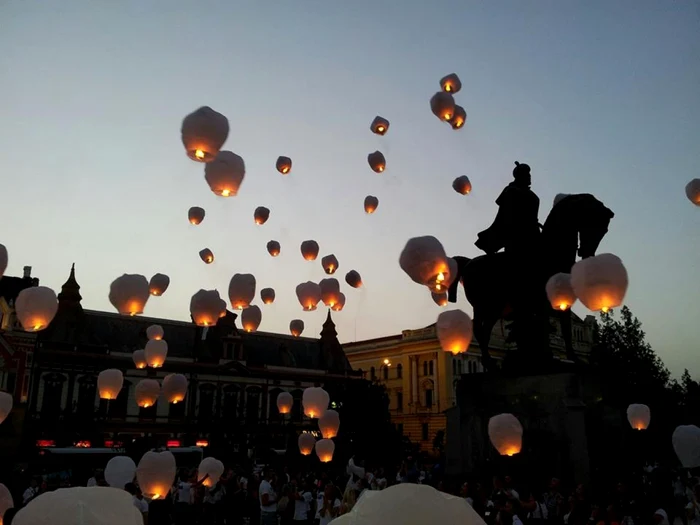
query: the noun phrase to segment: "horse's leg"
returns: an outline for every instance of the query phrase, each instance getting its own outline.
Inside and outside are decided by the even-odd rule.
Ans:
[[[490,355],[489,346],[491,334],[496,321],[482,316],[475,308],[474,313],[474,320],[473,324],[474,328],[474,334],[480,348],[482,365],[486,373],[495,369],[495,365],[494,361]]]
[[[564,310],[559,313],[562,336],[564,340],[566,353],[568,359],[575,362],[578,360],[573,347],[572,334],[572,322],[570,309]]]

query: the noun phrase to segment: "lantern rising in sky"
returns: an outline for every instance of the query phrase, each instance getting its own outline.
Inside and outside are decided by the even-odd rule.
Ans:
[[[230,151],[220,151],[214,160],[205,166],[205,180],[209,186],[212,192],[221,197],[227,197],[236,196],[243,181],[245,176],[245,164],[243,159],[238,155]]]
[[[193,322],[198,326],[204,327],[216,325],[217,321],[221,317],[221,313],[226,310],[226,302],[220,296],[218,290],[205,290],[201,289],[192,296],[190,303],[190,312]]]
[[[431,297],[435,303],[439,306],[446,306],[448,303],[448,296],[447,292],[439,293],[437,293],[431,292]]]
[[[212,251],[208,248],[203,248],[199,253],[200,259],[207,264],[211,264],[214,260],[214,255]]]
[[[301,455],[310,455],[314,448],[316,441],[313,435],[309,433],[301,433],[298,439],[298,445]]]
[[[163,397],[168,401],[168,403],[176,404],[184,400],[187,392],[188,382],[186,377],[182,374],[169,374],[163,379],[162,390]]]
[[[340,424],[340,417],[338,412],[332,409],[327,409],[319,419],[318,425],[324,439],[329,439],[336,437],[338,433]]]
[[[355,270],[351,270],[345,275],[345,280],[348,285],[354,288],[359,288],[363,286],[363,282],[361,277],[359,273]]]
[[[255,209],[254,214],[254,220],[257,225],[262,225],[266,223],[268,219],[270,214],[270,210],[266,207],[260,206]]]
[[[584,306],[593,311],[600,311],[605,312],[622,304],[628,287],[628,274],[621,260],[613,254],[604,253],[595,256],[580,260],[573,265],[571,272],[571,282],[574,293]]]
[[[0,244],[0,278],[3,276],[8,264],[8,253],[6,247],[2,244]]]
[[[327,463],[332,461],[333,456],[335,448],[335,443],[330,439],[322,439],[316,442],[315,447],[316,453],[319,459],[323,463]]]
[[[296,294],[299,302],[305,311],[311,311],[316,310],[318,302],[321,301],[321,289],[319,284],[310,281],[297,285],[296,290]]]
[[[290,414],[293,407],[294,399],[291,393],[287,392],[280,392],[277,397],[276,402],[278,410],[280,414]]]
[[[399,261],[400,266],[414,282],[427,286],[432,292],[441,293],[447,291],[457,272],[457,263],[451,258],[447,257],[441,243],[434,236],[424,236],[409,239],[400,256]]]
[[[441,91],[438,92],[431,98],[430,103],[431,110],[435,116],[444,121],[450,121],[455,112],[455,102],[453,96],[449,93]]]
[[[162,340],[149,340],[146,344],[144,351],[146,361],[149,367],[154,368],[158,368],[162,367],[167,356],[168,348],[167,341],[160,339]]]
[[[110,303],[115,307],[120,314],[134,316],[132,315],[142,314],[146,303],[150,295],[149,282],[144,276],[136,274],[125,274],[112,282],[110,286],[109,299]]]
[[[558,273],[549,278],[546,284],[546,293],[552,308],[564,311],[570,309],[577,299],[571,284],[571,275],[566,273]]]
[[[472,188],[471,183],[469,179],[465,174],[454,179],[452,186],[455,191],[463,195],[467,195],[471,192]]]
[[[275,290],[272,288],[263,288],[260,292],[260,296],[263,303],[264,304],[271,304],[274,302],[276,294],[275,295]]]
[[[700,467],[700,428],[694,425],[680,425],[674,431],[672,435],[672,444],[675,452],[683,467],[689,469]]]
[[[336,302],[331,306],[331,310],[336,311],[342,311],[344,307],[346,302],[346,298],[345,294],[341,292],[338,296]]]
[[[461,129],[464,125],[467,118],[467,114],[464,108],[458,105],[455,105],[453,117],[449,121],[451,127],[455,130]]]
[[[301,253],[304,259],[308,261],[316,260],[320,249],[318,243],[314,240],[306,240],[301,243],[300,247]]]
[[[112,400],[117,398],[122,389],[123,383],[123,375],[120,369],[107,369],[100,372],[97,379],[97,387],[100,399]]]
[[[335,273],[339,266],[338,260],[334,254],[330,254],[323,257],[321,261],[321,264],[326,274],[331,275]]]
[[[284,156],[279,156],[276,162],[276,168],[281,174],[286,175],[291,171],[292,166],[292,162],[291,158]]]
[[[281,249],[280,243],[278,241],[272,240],[267,243],[267,250],[269,254],[273,257],[275,257],[279,256]]]
[[[146,333],[147,337],[149,340],[153,339],[157,340],[159,339],[163,339],[164,333],[163,328],[159,325],[151,325],[147,328]]]
[[[137,369],[145,369],[148,365],[145,355],[145,351],[142,349],[133,351],[132,358]]]
[[[700,206],[700,177],[692,180],[687,184],[685,188],[685,192],[687,197],[691,202],[697,206]],[[0,276],[3,274],[0,272]]]
[[[490,418],[488,425],[488,433],[492,444],[501,455],[512,456],[521,452],[523,430],[522,426],[518,419],[512,414],[505,413]]]
[[[145,496],[152,499],[162,499],[167,495],[174,483],[176,474],[176,461],[174,456],[171,451],[158,452],[148,451],[142,457],[135,472],[139,487]]]
[[[244,309],[241,315],[241,321],[243,328],[246,332],[256,332],[261,322],[262,314],[260,308],[256,305],[250,305],[248,308]]]
[[[447,75],[440,80],[440,84],[441,88],[444,92],[453,94],[458,93],[461,89],[462,85],[461,81],[456,73],[451,74]]]
[[[370,128],[372,132],[376,134],[381,136],[385,135],[389,128],[390,124],[388,120],[380,116],[376,116],[372,122]]]
[[[384,155],[380,151],[376,151],[368,154],[368,162],[372,170],[377,173],[381,173],[385,171],[386,167],[386,161]]]
[[[197,477],[204,487],[213,487],[218,483],[225,470],[223,462],[211,456],[203,459],[200,463],[197,470]]]
[[[303,332],[304,328],[304,324],[303,320],[299,319],[295,319],[290,322],[290,333],[295,337],[299,337]]]
[[[194,161],[210,163],[214,159],[228,137],[229,129],[228,119],[223,115],[204,105],[184,118],[181,128],[181,137],[188,156]]]
[[[373,214],[378,207],[379,201],[377,197],[371,195],[365,196],[364,205],[364,209],[367,214]]]
[[[651,416],[650,410],[648,406],[644,404],[629,404],[627,411],[627,418],[632,428],[636,430],[646,430],[648,427],[650,422]]]
[[[229,298],[232,308],[238,310],[242,310],[248,307],[255,297],[256,287],[256,280],[253,274],[234,274],[229,284]]]
[[[20,291],[14,303],[15,313],[23,329],[28,332],[36,332],[46,329],[54,318],[58,310],[58,301],[55,293],[52,289],[42,286],[33,286]]]
[[[147,408],[155,405],[160,393],[160,386],[157,380],[153,379],[143,379],[138,382],[135,388],[135,399],[138,406],[142,408]]]
[[[191,224],[195,225],[199,225],[204,219],[205,215],[205,211],[203,208],[194,206],[188,210],[188,219]]]
[[[318,284],[321,291],[321,301],[327,306],[332,308],[339,300],[340,292],[340,285],[337,279],[333,278],[327,278],[321,280]]]
[[[304,391],[302,397],[302,402],[305,416],[313,419],[321,417],[328,408],[330,400],[329,393],[320,387],[307,387]]]
[[[438,317],[436,324],[436,329],[439,342],[443,351],[450,352],[454,355],[467,351],[471,342],[473,334],[473,328],[472,321],[468,314],[460,310],[450,310],[442,312]]]
[[[163,295],[168,288],[170,283],[170,279],[167,275],[159,273],[155,273],[152,277],[149,283],[149,290],[152,296],[159,296]]]

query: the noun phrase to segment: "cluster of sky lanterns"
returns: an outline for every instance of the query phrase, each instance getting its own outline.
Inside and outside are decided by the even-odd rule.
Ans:
[[[441,90],[434,94],[430,101],[431,110],[436,117],[442,121],[449,123],[454,130],[460,129],[464,126],[467,117],[466,112],[463,107],[456,104],[453,95],[459,92],[462,86],[461,82],[457,74],[453,73],[443,77],[440,81]]]

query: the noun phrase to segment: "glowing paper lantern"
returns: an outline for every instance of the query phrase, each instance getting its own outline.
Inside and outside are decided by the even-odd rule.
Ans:
[[[459,105],[455,105],[453,117],[449,120],[450,126],[451,124],[452,129],[457,130],[462,128],[466,122],[467,116],[465,109]]]
[[[672,437],[672,443],[675,451],[683,467],[688,469],[700,467],[700,428],[694,425],[680,425],[674,431]]]
[[[236,154],[230,151],[220,151],[214,160],[208,163],[205,167],[205,179],[209,186],[212,192],[219,196],[225,197],[236,196],[243,181],[245,176],[245,165],[243,159]]]
[[[241,315],[241,319],[242,325],[245,331],[250,333],[257,331],[258,328],[261,322],[262,314],[260,308],[256,305],[250,305],[248,308],[244,309]]]
[[[0,278],[3,276],[8,264],[8,253],[6,248],[4,245],[0,244]]]
[[[627,418],[632,428],[638,430],[646,430],[649,425],[651,416],[649,407],[644,404],[629,404],[627,411]]]
[[[384,156],[380,151],[376,151],[369,154],[368,157],[368,162],[372,170],[378,173],[382,173],[386,168],[386,161]]]
[[[205,216],[205,211],[203,208],[194,206],[190,208],[188,212],[188,219],[191,224],[195,225],[199,225],[203,220]]]
[[[341,292],[338,296],[337,301],[330,307],[334,311],[342,311],[345,305],[346,301],[346,296]]]
[[[292,394],[288,392],[280,392],[277,397],[276,401],[278,410],[280,414],[290,414],[293,407],[294,400]]]
[[[446,291],[449,287],[457,273],[457,263],[451,258],[447,257],[441,243],[434,236],[425,236],[409,239],[400,256],[399,265],[414,282],[427,286],[432,292],[441,293]]]
[[[182,141],[188,155],[192,160],[209,163],[213,161],[226,140],[229,132],[229,124],[227,118],[209,107],[205,106],[198,109],[184,118],[181,129]]]
[[[372,132],[378,135],[385,135],[389,128],[390,124],[388,120],[380,116],[376,116],[372,122],[370,128]]]
[[[0,525],[2,525],[2,518],[7,510],[10,508],[14,508],[14,502],[12,496],[10,492],[5,485],[0,483]]]
[[[123,375],[121,371],[117,369],[107,369],[100,372],[97,379],[97,385],[100,399],[112,400],[117,398],[122,389],[123,383]]]
[[[151,295],[156,296],[161,296],[168,288],[170,283],[170,279],[166,274],[157,273],[153,275],[149,283],[149,290]]]
[[[137,405],[142,408],[147,408],[155,405],[160,393],[160,386],[157,380],[153,379],[143,379],[135,386],[135,397]]]
[[[337,279],[333,278],[327,278],[320,281],[319,285],[321,292],[321,300],[327,307],[332,307],[338,302],[340,293],[340,285]]]
[[[319,418],[318,425],[324,439],[330,439],[337,436],[340,424],[340,417],[337,411],[329,409],[324,412],[324,414]]]
[[[256,278],[251,274],[235,274],[231,279],[228,291],[229,299],[233,309],[242,310],[248,307],[255,296],[256,284]]]
[[[329,394],[322,387],[308,387],[303,391],[302,402],[305,415],[311,418],[318,418],[324,414],[328,407],[330,400]]]
[[[211,264],[214,260],[214,255],[212,251],[208,248],[204,248],[206,249],[202,249],[199,253],[201,260],[207,264]]]
[[[113,281],[110,286],[109,299],[110,303],[115,307],[120,314],[133,316],[142,313],[150,295],[149,284],[144,276],[136,274],[125,274]]]
[[[137,369],[145,369],[148,363],[146,359],[144,350],[140,349],[141,350],[135,350],[132,355],[132,358]]]
[[[304,328],[304,324],[303,320],[299,319],[295,319],[290,322],[290,333],[295,337],[299,337],[303,332]]]
[[[441,91],[438,92],[431,98],[430,103],[431,110],[435,116],[444,121],[450,121],[455,112],[455,102],[453,96],[449,93]]]
[[[267,243],[267,250],[269,254],[273,257],[277,257],[280,253],[281,249],[280,243],[278,241],[272,240]]]
[[[254,220],[256,224],[261,225],[265,224],[269,218],[270,212],[268,208],[260,206],[255,209],[254,214]]]
[[[12,394],[5,392],[0,392],[0,423],[4,422],[4,421],[8,416],[11,412],[13,407],[13,398]]]
[[[440,80],[440,84],[441,88],[444,92],[453,94],[459,92],[462,86],[461,82],[457,74],[453,73],[448,75],[447,75]]]
[[[472,188],[471,182],[467,176],[463,175],[455,178],[452,184],[453,189],[457,192],[463,195],[467,195],[471,192]]]
[[[136,465],[130,457],[126,456],[115,456],[109,460],[105,468],[104,474],[105,480],[109,486],[116,488],[123,489],[126,484],[132,482],[136,473]]]
[[[139,462],[136,472],[138,484],[144,495],[152,499],[161,499],[166,496],[175,481],[176,469],[176,463],[174,455],[170,451],[158,452],[149,451],[144,454]]]
[[[201,289],[192,296],[190,303],[190,312],[193,322],[198,326],[212,326],[216,324],[221,315],[226,309],[226,302],[220,296],[218,290],[205,290]]]
[[[364,209],[367,214],[371,214],[375,212],[378,206],[379,202],[377,197],[371,195],[365,196],[364,205]]]
[[[149,367],[156,368],[162,367],[167,356],[168,348],[167,342],[164,340],[149,340],[146,344],[144,351],[145,358]]]
[[[691,202],[697,206],[700,206],[700,177],[692,180],[686,185],[685,189],[686,195]],[[0,277],[2,274],[2,268],[0,264]]]
[[[263,288],[260,293],[261,299],[264,304],[271,304],[274,302],[276,294],[275,293],[274,289],[270,288]]]
[[[431,297],[435,303],[439,306],[446,306],[448,303],[448,296],[446,292],[442,293],[437,293],[431,292]]]
[[[298,445],[301,455],[310,455],[314,448],[316,440],[312,434],[308,433],[301,433],[298,439]]]
[[[317,242],[313,240],[307,240],[302,242],[300,248],[303,258],[308,261],[312,261],[316,259],[318,255],[319,251],[319,246]]]
[[[566,273],[558,273],[549,278],[546,284],[546,292],[552,308],[564,311],[572,307],[576,300],[576,296],[571,283],[571,275]]]
[[[291,170],[292,166],[292,161],[289,157],[283,156],[279,156],[276,162],[276,169],[284,175],[288,174]]]
[[[47,328],[50,323],[56,315],[58,308],[58,303],[56,295],[50,288],[42,286],[34,286],[36,287],[25,288],[20,292],[15,301],[15,313],[24,330],[30,332],[36,332]]]
[[[321,261],[322,266],[326,274],[333,275],[339,266],[339,262],[334,254],[329,254],[331,255],[324,256]]]
[[[317,441],[315,447],[316,453],[320,461],[324,463],[330,462],[332,460],[334,451],[335,449],[335,445],[333,441],[329,439],[322,439]]]
[[[163,379],[162,390],[163,397],[168,401],[168,403],[176,404],[184,400],[187,393],[188,383],[187,378],[181,374],[169,374]]]
[[[316,310],[318,302],[321,300],[321,287],[316,283],[309,281],[296,286],[296,293],[297,297],[304,310],[309,311]]]
[[[150,325],[146,331],[147,338],[150,340],[158,340],[163,339],[164,333],[163,328],[159,325]]]
[[[363,284],[362,279],[359,273],[355,270],[351,270],[346,274],[345,279],[346,283],[350,286],[354,288],[360,288]]]
[[[213,457],[207,457],[201,461],[198,467],[198,479],[202,481],[202,485],[206,487],[212,487],[216,485],[223,474],[225,469],[224,464],[220,461]]]
[[[491,417],[488,424],[488,432],[491,442],[498,452],[502,455],[512,456],[519,453],[521,449],[523,429],[518,419],[513,414],[501,414],[496,416]]]
[[[460,310],[450,310],[440,313],[437,319],[436,328],[438,339],[443,350],[456,355],[467,351],[471,342],[473,334],[473,326],[472,321],[468,314]]]
[[[605,253],[578,261],[571,269],[571,282],[574,293],[585,307],[593,311],[601,311],[606,312],[610,309],[618,306],[623,303],[628,285],[628,277],[627,272],[621,260],[613,254]]]

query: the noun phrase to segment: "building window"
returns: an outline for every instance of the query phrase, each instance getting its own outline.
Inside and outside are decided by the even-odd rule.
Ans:
[[[388,366],[384,366],[383,369],[383,378],[384,380],[388,380],[389,378],[389,368]]]
[[[223,413],[225,420],[234,421],[238,418],[238,408],[240,388],[235,385],[228,385],[223,390]]]
[[[434,373],[434,362],[435,361],[431,360],[429,362],[429,374],[431,377]]]
[[[403,411],[403,393],[401,392],[397,392],[397,410],[399,411]]]
[[[84,417],[92,417],[94,413],[96,390],[96,379],[92,376],[82,376],[78,381],[78,389],[77,412],[78,415]]]
[[[425,394],[425,406],[428,408],[432,408],[433,404],[433,390],[429,389],[426,389]]]
[[[371,367],[370,372],[371,380],[375,380],[376,378],[376,376],[375,367]]]
[[[197,417],[200,422],[210,422],[213,416],[214,404],[214,397],[215,387],[210,384],[202,384],[199,389],[199,405]]]
[[[404,431],[403,427],[403,423],[399,423],[398,425],[397,423],[397,430],[400,435],[403,436]]]
[[[403,370],[402,364],[398,364],[396,368],[397,374],[397,378],[400,379],[402,378],[402,368]]]
[[[41,412],[43,417],[55,418],[58,419],[61,409],[63,385],[66,379],[66,377],[60,374],[52,373],[44,376],[44,389],[42,399]]]
[[[425,361],[423,363],[423,375],[426,376],[428,375],[428,363],[429,362]]]
[[[303,417],[303,407],[302,405],[303,391],[298,389],[292,392],[293,399],[294,399],[292,408],[291,417],[293,421],[302,421]]]
[[[251,387],[246,390],[246,423],[250,424],[254,424],[258,423],[259,417],[261,391],[259,387]]]
[[[429,427],[427,423],[423,423],[421,426],[421,440],[426,442],[429,438]]]

